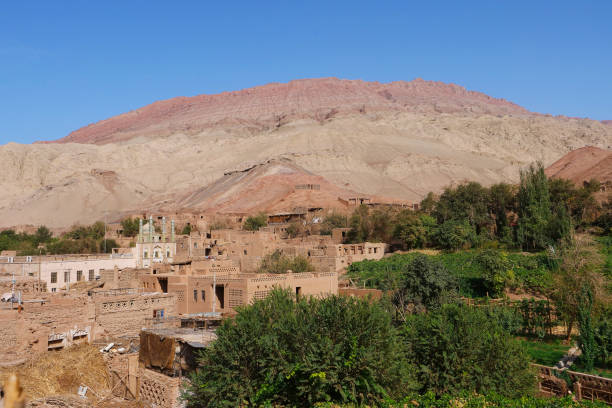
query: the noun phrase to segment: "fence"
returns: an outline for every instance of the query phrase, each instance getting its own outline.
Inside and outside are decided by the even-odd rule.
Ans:
[[[612,379],[566,370],[535,364],[532,365],[538,369],[538,389],[541,394],[552,396],[566,396],[569,392],[569,385],[571,384],[574,396],[578,400],[600,401],[612,406]]]

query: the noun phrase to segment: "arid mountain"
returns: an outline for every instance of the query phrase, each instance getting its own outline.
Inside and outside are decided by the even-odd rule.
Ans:
[[[561,158],[546,169],[546,172],[549,177],[554,177],[572,180],[575,184],[580,185],[585,181],[595,179],[603,183],[612,183],[612,151],[588,146],[570,152]]]
[[[519,167],[539,159],[547,166],[568,152],[588,145],[610,150],[612,146],[612,127],[596,121],[530,113],[517,105],[454,85],[419,80],[386,84],[330,79],[314,79],[267,85],[246,90],[162,101],[85,127],[56,142],[21,145],[12,143],[0,147],[0,226],[44,223],[58,228],[76,222],[89,222],[126,211],[160,207],[209,209],[229,212],[238,209],[265,209],[279,211],[300,205],[304,191],[289,191],[291,185],[308,184],[308,177],[316,178],[329,194],[323,197],[308,196],[312,202],[333,200],[333,195],[348,191],[391,199],[418,200],[428,192],[467,180],[488,184],[500,181],[517,181]],[[249,168],[248,163],[269,163],[242,176],[225,174],[232,170]]]
[[[502,99],[495,99],[481,93],[469,91],[460,86],[418,79],[411,82],[400,81],[387,84],[372,82],[341,80],[334,78],[298,80],[285,84],[271,84],[235,92],[227,92],[216,95],[202,95],[191,97],[181,97],[157,102],[137,110],[84,127],[57,141],[61,143],[84,143],[101,144],[119,142],[138,137],[164,136],[180,132],[192,134],[211,128],[235,128],[255,132],[275,128],[299,119],[307,119],[323,122],[339,115],[355,113],[360,114],[383,112],[458,113],[488,114],[492,115],[527,114],[525,109]]]

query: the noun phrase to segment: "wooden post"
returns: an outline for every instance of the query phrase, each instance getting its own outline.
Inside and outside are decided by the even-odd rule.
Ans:
[[[582,400],[582,396],[581,387],[580,381],[578,381],[573,384],[575,399],[578,401]]]
[[[19,380],[16,374],[11,374],[5,382],[4,385],[4,408],[24,408],[25,404],[23,389],[20,384]]]
[[[136,400],[139,398],[139,363],[138,359],[139,355],[135,353],[128,355],[128,373],[127,386],[129,390]]]

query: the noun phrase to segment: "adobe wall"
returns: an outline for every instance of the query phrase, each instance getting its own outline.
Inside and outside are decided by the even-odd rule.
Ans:
[[[94,325],[94,308],[85,295],[77,295],[65,296],[58,295],[45,297],[45,303],[25,303],[21,312],[17,310],[0,310],[0,362],[6,362],[21,358],[26,358],[35,353],[47,351],[48,347],[62,348],[75,342],[90,341],[92,329]]]
[[[144,368],[140,370],[140,380],[139,393],[140,399],[145,401],[159,408],[177,408],[182,406],[181,402],[179,401],[181,378],[177,377],[170,377],[152,370]]]
[[[116,296],[95,296],[94,300],[95,308],[95,314],[96,330],[94,334],[94,339],[104,338],[108,337],[113,338],[121,336],[137,337],[144,324],[145,319],[154,317],[154,311],[164,310],[164,316],[172,316],[176,315],[176,297],[172,294],[142,294],[138,295]]]

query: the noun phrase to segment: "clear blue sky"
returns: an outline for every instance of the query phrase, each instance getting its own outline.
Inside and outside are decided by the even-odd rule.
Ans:
[[[489,0],[473,1],[255,1],[29,1],[7,0],[0,3],[0,144],[14,141],[22,143],[59,138],[78,128],[161,99],[239,89],[271,82],[285,82],[293,79],[332,76],[385,82],[421,78],[455,83],[498,97],[503,97],[538,112],[612,120],[612,1],[516,1]]]

